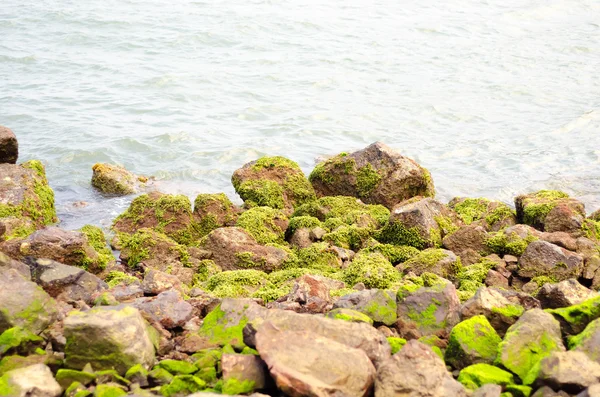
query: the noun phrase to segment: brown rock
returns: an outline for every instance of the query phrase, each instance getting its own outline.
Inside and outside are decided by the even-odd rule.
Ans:
[[[583,260],[582,256],[553,244],[543,241],[534,241],[528,245],[522,256],[520,257],[518,274],[522,277],[528,277],[530,278],[543,275],[553,277],[558,280],[563,280],[574,277],[578,277],[581,273],[583,269]]]
[[[241,209],[235,206],[223,192],[216,194],[199,194],[196,198],[194,204],[193,217],[200,227],[202,236],[219,227],[234,226],[241,211]]]
[[[598,293],[587,288],[582,285],[575,279],[569,279],[555,284],[547,283],[542,286],[537,295],[537,298],[544,309],[566,307],[575,305],[598,296]]]
[[[142,283],[142,288],[145,294],[150,295],[157,295],[170,289],[175,289],[181,292],[182,290],[182,284],[180,279],[173,275],[169,274],[153,269],[149,269],[144,276],[144,279]]]
[[[106,194],[119,195],[128,195],[138,192],[140,182],[137,176],[125,169],[124,167],[116,165],[97,163],[92,167],[93,173],[91,183],[93,187]]]
[[[494,270],[489,270],[486,277],[485,281],[485,285],[489,287],[495,287],[507,289],[509,288],[509,280],[505,276],[498,272]]]
[[[289,240],[290,244],[298,248],[306,248],[310,246],[313,242],[310,236],[311,234],[310,229],[306,228],[298,228],[292,235]]]
[[[460,255],[466,250],[471,249],[484,254],[488,251],[488,249],[485,243],[488,236],[485,227],[472,224],[470,225],[462,226],[455,232],[448,236],[444,237],[443,242],[443,246],[449,250],[452,251],[458,255]]]
[[[142,298],[137,300],[132,303],[133,306],[140,310],[143,316],[149,320],[159,322],[165,329],[171,329],[184,326],[188,320],[192,318],[193,310],[192,306],[181,298],[180,293],[174,290],[171,290],[160,293],[156,298]]]
[[[249,381],[254,382],[254,389],[259,390],[264,389],[267,385],[268,374],[267,373],[268,370],[265,364],[260,357],[254,355],[240,354],[223,354],[221,361],[222,372],[224,381],[231,379],[235,379],[239,381]]]
[[[18,157],[18,142],[15,134],[8,128],[0,125],[0,163],[16,164]]]
[[[573,237],[568,233],[564,232],[558,232],[548,233],[546,232],[541,234],[541,239],[550,243],[554,244],[571,251],[577,251],[578,248],[577,239]]]
[[[515,203],[518,222],[532,226],[539,230],[547,232],[555,232],[580,233],[580,229],[585,216],[585,209],[583,203],[575,199],[570,198],[562,192],[540,191],[535,193],[519,196],[515,198]],[[535,209],[528,210],[528,206]],[[541,210],[535,210],[541,207]]]
[[[15,260],[0,252],[0,272],[4,272],[10,269],[16,270],[23,277],[28,280],[31,280],[31,272],[29,266],[21,262]]]
[[[537,379],[538,383],[547,385],[555,389],[560,389],[574,393],[581,391],[585,388],[600,382],[600,364],[593,361],[584,353],[579,351],[568,351],[566,352],[554,352],[549,356],[543,359],[540,364],[540,370]]]

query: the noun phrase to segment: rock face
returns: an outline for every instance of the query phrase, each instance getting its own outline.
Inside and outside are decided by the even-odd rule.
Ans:
[[[417,196],[429,197],[434,195],[434,186],[429,172],[413,160],[403,156],[383,143],[377,142],[361,150],[350,154],[342,153],[316,166],[309,178],[318,196],[351,196],[361,198],[365,203],[374,204],[381,204],[391,209],[397,204],[404,200]]]
[[[16,164],[18,157],[18,142],[15,134],[8,128],[0,125],[0,163]]]
[[[370,393],[375,376],[375,369],[365,352],[309,332],[298,332],[279,329],[267,321],[258,331],[256,335],[256,347],[267,366],[278,387],[287,395],[294,396],[304,396],[309,395],[320,396],[333,395],[366,396]],[[327,356],[326,360],[320,359]]]
[[[104,193],[115,195],[127,195],[137,193],[139,188],[140,180],[145,180],[145,178],[138,178],[137,176],[127,170],[123,167],[116,165],[97,163],[92,168],[93,172],[92,181],[91,179],[92,186]]]
[[[583,286],[576,279],[568,279],[556,284],[545,283],[537,294],[537,298],[541,303],[543,308],[555,308],[566,307],[578,304],[587,300],[598,296],[598,293],[591,290]]]
[[[121,305],[117,306],[95,308],[87,312],[73,312],[64,321],[64,334],[67,340],[65,351],[66,359],[65,363],[68,368],[81,369],[89,362],[95,370],[114,369],[122,376],[128,369],[137,364],[148,368],[154,363],[154,348],[147,330],[147,325],[137,309]]]
[[[212,260],[224,270],[235,270],[252,268],[269,272],[278,269],[288,257],[287,252],[279,248],[259,245],[256,241],[248,232],[241,228],[237,227],[226,227],[217,229],[211,232],[204,243],[203,248],[212,252]]]
[[[563,280],[579,276],[583,269],[583,259],[581,255],[567,250],[556,245],[543,241],[534,241],[528,245],[523,254],[519,260],[519,267],[518,274],[522,277],[549,276],[559,280]]]
[[[62,388],[54,378],[52,372],[49,367],[44,364],[38,364],[8,371],[3,377],[6,381],[6,389],[3,388],[2,392],[9,392],[9,394],[1,394],[13,397],[58,397],[62,395]],[[0,380],[0,387],[2,385]]]
[[[4,217],[13,216],[18,218],[25,217],[31,219],[37,229],[57,221],[54,203],[54,192],[49,186],[46,177],[44,167],[40,161],[33,160],[19,165],[7,164],[0,164],[0,174],[2,177],[0,180],[0,217]]]
[[[541,360],[555,352],[565,351],[562,339],[560,325],[550,314],[535,308],[524,313],[514,325],[509,328],[499,347],[499,355],[498,360],[503,366],[519,376],[525,385],[533,384],[537,375],[535,367]]]
[[[558,191],[551,191],[543,190],[538,192],[526,195],[522,195],[515,198],[515,203],[518,221],[525,224],[532,226],[539,230],[547,232],[559,232],[578,233],[585,218],[585,209],[583,204],[577,200],[571,198],[565,193]]]
[[[585,388],[600,382],[600,364],[590,360],[585,353],[578,351],[569,351],[567,352],[555,352],[541,361],[538,377],[538,381],[555,389],[560,389],[571,392],[578,392]]]
[[[231,180],[236,191],[244,201],[247,207],[262,206],[285,210],[286,213],[291,213],[294,208],[302,204],[316,199],[314,190],[297,163],[280,156],[273,157],[263,157],[255,161],[246,164],[241,168],[235,171]]]
[[[423,397],[444,397],[449,396],[466,397],[467,393],[462,385],[455,380],[447,370],[443,361],[427,346],[419,342],[411,340],[397,353],[382,363],[377,372],[375,387],[375,397],[393,397],[400,396]]]
[[[372,289],[370,290],[365,290],[346,295],[342,297],[334,304],[334,308],[341,308],[352,309],[362,313],[370,317],[373,322],[380,323],[390,326],[394,324],[397,320],[397,312],[396,295],[393,290],[384,290]]]
[[[12,327],[19,326],[35,334],[38,334],[47,328],[58,316],[58,308],[56,303],[44,290],[34,283],[25,279],[15,269],[9,269],[0,271],[0,333]]]

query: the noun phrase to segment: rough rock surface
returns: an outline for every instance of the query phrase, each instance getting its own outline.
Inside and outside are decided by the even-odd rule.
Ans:
[[[555,352],[541,361],[540,366],[537,382],[550,386],[554,389],[560,389],[571,392],[578,392],[585,388],[600,382],[600,364],[591,360],[585,353],[578,351],[569,351],[565,352]]]
[[[14,133],[8,128],[0,125],[0,163],[16,164],[18,157],[18,142],[16,137]]]
[[[58,397],[62,395],[62,388],[54,378],[52,372],[49,367],[44,364],[37,364],[6,372],[4,377],[7,381],[8,390],[10,394],[1,394],[12,397]]]
[[[193,307],[187,302],[182,299],[180,293],[174,290],[171,290],[160,293],[156,298],[139,298],[131,304],[138,309],[145,318],[158,322],[166,329],[172,329],[178,327],[183,327],[187,321],[191,319],[193,312]]]
[[[366,396],[370,393],[375,377],[375,368],[364,351],[348,346],[310,332],[302,332],[282,330],[267,321],[258,331],[256,335],[256,347],[267,366],[278,387],[287,395],[294,396],[304,396],[308,395],[319,396],[333,395]],[[324,361],[321,357],[328,357]]]
[[[568,279],[556,284],[547,283],[542,286],[537,295],[537,298],[544,309],[549,308],[557,308],[570,306],[578,304],[587,300],[598,296],[598,293],[587,288],[582,285],[575,279]]]
[[[8,271],[10,269],[14,269],[26,279],[31,281],[31,271],[28,265],[24,263],[17,261],[13,259],[1,252],[0,253],[0,272]]]
[[[356,292],[344,296],[337,300],[333,307],[340,308],[352,309],[362,313],[370,317],[375,323],[382,323],[389,326],[393,325],[397,320],[397,307],[395,290],[388,290],[371,289]]]
[[[116,195],[126,195],[133,194],[139,191],[140,179],[145,181],[145,178],[138,179],[138,177],[121,166],[101,163],[97,163],[92,167],[93,173],[91,182],[92,186],[104,193]]]
[[[269,379],[266,366],[259,356],[244,354],[223,354],[221,361],[221,365],[223,376],[223,380],[234,379],[241,381],[249,381],[254,382],[254,389],[259,390],[264,389]]]
[[[467,393],[462,385],[455,380],[447,370],[445,365],[441,358],[433,352],[431,348],[419,342],[411,340],[397,353],[382,363],[377,372],[375,387],[375,397],[394,397],[399,396],[422,397],[444,397],[449,396],[466,397]]]
[[[157,295],[163,292],[173,288],[177,290],[181,290],[182,284],[180,279],[173,275],[162,272],[155,269],[149,269],[145,274],[142,284],[142,288],[145,294],[150,295]]]
[[[584,206],[580,201],[570,198],[567,194],[557,191],[544,191],[519,196],[515,198],[515,203],[518,222],[530,225],[541,231],[550,232],[564,231],[570,233],[578,232],[585,217],[585,210]]]
[[[579,276],[583,269],[583,260],[582,256],[574,252],[569,251],[556,245],[543,241],[534,241],[527,246],[519,261],[519,267],[518,274],[522,277],[549,276],[559,280],[563,280]]]
[[[475,224],[461,226],[457,231],[443,238],[443,244],[444,247],[460,256],[464,252],[471,249],[481,253],[485,253],[489,250],[485,243],[487,238],[489,237],[485,228]]]

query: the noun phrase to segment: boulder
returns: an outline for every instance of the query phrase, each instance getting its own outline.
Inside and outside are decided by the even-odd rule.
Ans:
[[[469,366],[461,370],[458,377],[458,381],[468,389],[475,390],[486,384],[493,384],[501,386],[506,389],[507,387],[515,382],[514,375],[500,368],[484,363],[477,363]]]
[[[575,279],[568,279],[555,284],[549,283],[544,284],[537,294],[537,298],[544,309],[565,307],[575,305],[583,302],[587,300],[598,296],[598,293],[587,288],[582,285]]]
[[[569,251],[556,245],[543,241],[534,241],[527,246],[519,261],[519,267],[518,272],[519,276],[531,278],[538,276],[547,276],[552,277],[557,280],[564,280],[579,276],[583,270],[583,260],[582,256],[574,252]]]
[[[396,293],[392,290],[386,290],[372,289],[360,291],[345,295],[336,301],[333,307],[335,309],[339,308],[350,309],[360,312],[371,318],[373,322],[380,323],[390,326],[397,322],[397,312]]]
[[[92,167],[93,173],[91,185],[103,193],[121,196],[137,193],[139,190],[141,183],[146,181],[148,179],[143,177],[138,177],[121,166],[102,163],[97,163]]]
[[[6,217],[29,218],[34,224],[36,228],[40,228],[46,225],[51,224],[57,221],[56,213],[54,203],[54,192],[49,186],[46,178],[45,169],[42,163],[36,160],[33,160],[19,165],[11,164],[0,164],[0,174],[2,177],[0,180],[0,217]]]
[[[190,304],[182,299],[180,293],[175,290],[169,290],[159,294],[154,298],[139,298],[131,304],[140,310],[141,314],[146,318],[152,322],[157,322],[167,329],[171,329],[184,326],[188,320],[192,319],[193,308]]]
[[[549,314],[537,308],[526,312],[520,317],[518,321],[509,328],[503,340],[499,346],[498,361],[506,368],[519,376],[524,385],[530,385],[535,381],[537,374],[537,365],[541,360],[555,352],[565,351],[562,339],[560,324]]]
[[[600,382],[600,364],[592,360],[584,353],[580,351],[568,351],[566,352],[554,352],[549,356],[541,360],[539,372],[537,378],[538,383],[552,387],[554,389],[559,389],[567,391],[571,393],[577,393],[590,386]]]
[[[235,206],[224,193],[210,194],[206,193],[204,194],[199,194],[194,201],[193,218],[197,225],[201,237],[206,235],[216,228],[230,226],[234,226],[241,211],[241,209]]]
[[[383,143],[376,142],[366,148],[350,154],[342,153],[317,165],[310,175],[309,179],[319,197],[326,196],[350,196],[360,198],[365,202],[371,204],[381,204],[391,209],[399,202],[417,196],[432,197],[435,192],[433,182],[429,172],[411,159],[403,156]]]
[[[235,171],[231,180],[235,190],[245,202],[246,207],[264,206],[283,210],[287,213],[291,213],[295,207],[307,202],[316,200],[315,191],[296,162],[279,156],[273,157],[263,157],[255,161],[246,164],[241,168]]]
[[[8,127],[0,126],[0,163],[16,164],[18,157],[19,152],[18,149],[18,143],[17,139],[15,135]]]
[[[246,354],[223,354],[221,360],[222,378],[224,382],[226,382],[231,379],[241,382],[253,382],[253,390],[260,390],[265,388],[269,379],[267,371],[269,371],[265,364],[259,356]]]
[[[547,232],[556,232],[579,233],[585,216],[585,210],[584,206],[580,201],[570,198],[566,193],[558,191],[543,190],[535,193],[525,195],[521,195],[515,198],[515,203],[518,222],[523,223],[534,227],[539,230]]]
[[[449,396],[464,397],[468,395],[463,386],[455,380],[447,370],[443,360],[426,345],[412,339],[397,353],[383,362],[378,369],[375,384],[375,397],[390,397],[403,396],[426,397],[444,397]]]
[[[483,363],[492,364],[496,358],[499,344],[502,340],[488,321],[486,317],[482,315],[478,315],[465,320],[453,327],[449,337],[448,344],[445,354],[445,361],[456,369],[460,369],[473,364]]]
[[[62,388],[54,378],[52,372],[48,366],[44,364],[36,364],[6,372],[0,379],[0,393],[5,396],[16,397],[58,397],[62,395]]]
[[[259,245],[253,237],[244,229],[237,227],[226,227],[213,230],[207,237],[203,244],[203,248],[212,252],[212,260],[224,270],[232,270],[252,268],[268,272],[279,269],[288,257],[288,253],[284,250],[276,247]]]
[[[259,329],[256,334],[256,348],[267,365],[271,375],[282,392],[290,396],[329,395],[367,396],[371,391],[375,376],[375,368],[365,352],[309,331],[294,331],[281,329],[267,320]],[[327,356],[326,360],[320,359]]]
[[[557,320],[561,323],[563,334],[570,335],[580,334],[590,322],[600,317],[600,296],[596,296],[581,303],[567,307],[552,309],[547,309],[546,311],[554,315]]]
[[[467,225],[481,226],[487,231],[491,231],[495,232],[514,225],[517,223],[515,213],[507,204],[499,201],[490,200],[483,198],[468,198],[456,197],[449,202],[448,206],[454,210],[462,221]]]
[[[29,281],[24,278],[14,269],[9,269],[0,271],[0,333],[10,328],[17,326],[21,327],[35,334],[39,334],[58,318],[58,306],[54,300],[40,287],[33,282]]]
[[[154,363],[154,347],[148,331],[148,326],[137,309],[129,306],[120,305],[118,306],[98,307],[86,312],[71,312],[64,322],[64,333],[67,340],[65,351],[65,364],[67,368],[81,369],[89,362],[95,370],[115,369],[121,376],[125,374],[127,370],[137,364],[140,364],[147,369]]]
[[[486,244],[486,241],[489,236],[485,228],[475,224],[463,226],[453,233],[444,237],[443,242],[444,247],[460,256],[466,251],[471,250],[471,249],[483,254],[487,253],[489,249]]]
[[[52,297],[69,303],[79,301],[83,301],[89,304],[93,303],[94,294],[102,291],[108,289],[108,285],[98,277],[80,268],[72,266],[65,265],[55,261],[47,259],[36,259],[26,258],[31,267],[33,280],[39,285]]]

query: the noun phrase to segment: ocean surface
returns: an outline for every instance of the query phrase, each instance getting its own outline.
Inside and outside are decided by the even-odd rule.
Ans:
[[[139,174],[155,176],[162,191],[195,197],[198,192],[224,192],[238,200],[230,182],[231,173],[242,165],[263,155],[282,155],[297,161],[308,174],[319,157],[356,149],[381,140],[431,170],[440,201],[457,196],[487,197],[512,203],[514,195],[543,188],[564,190],[585,202],[588,213],[600,207],[600,0],[419,0],[337,0],[325,1],[223,0],[199,1],[177,0],[1,0],[0,5],[0,123],[12,129],[20,139],[21,161],[35,158],[45,162],[51,186],[55,189],[58,213],[64,228],[77,228],[87,223],[105,226],[131,202],[131,198],[105,198],[90,188],[91,168],[95,162],[118,163]]]

